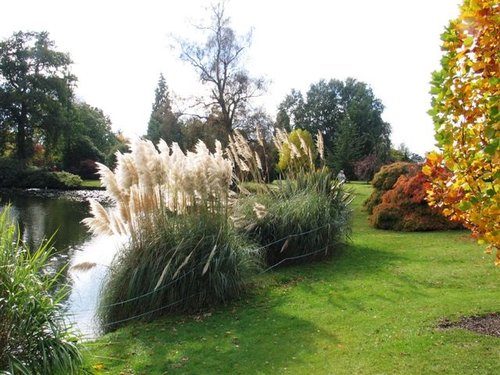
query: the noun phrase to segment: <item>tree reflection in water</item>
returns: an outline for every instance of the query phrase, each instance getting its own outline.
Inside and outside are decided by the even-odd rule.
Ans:
[[[53,244],[56,250],[50,266],[53,270],[57,270],[69,263],[65,273],[67,281],[71,283],[72,289],[65,306],[73,321],[82,332],[83,336],[94,336],[100,332],[93,319],[100,288],[108,266],[123,239],[108,237],[98,237],[92,236],[80,221],[89,215],[89,206],[86,200],[91,197],[105,203],[107,202],[103,191],[71,191],[65,192],[50,190],[28,189],[30,190],[0,191],[0,212],[6,204],[10,203],[12,207],[12,217],[17,221],[22,240],[31,248],[36,248],[44,240],[48,239],[55,233]],[[85,267],[78,266],[84,262],[88,263]]]

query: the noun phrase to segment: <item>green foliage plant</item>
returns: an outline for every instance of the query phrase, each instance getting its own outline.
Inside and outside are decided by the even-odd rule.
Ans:
[[[205,309],[222,305],[242,297],[246,292],[249,278],[259,269],[259,255],[255,246],[228,224],[224,214],[203,213],[166,216],[159,214],[155,218],[155,226],[151,228],[146,226],[141,228],[140,239],[126,246],[112,264],[106,284],[102,291],[98,312],[98,317],[104,332],[109,332],[134,320],[152,320],[160,316],[171,313],[197,313]]]
[[[82,359],[74,332],[67,324],[61,304],[68,292],[68,287],[60,283],[63,270],[55,273],[47,271],[49,259],[53,252],[49,245],[50,240],[36,250],[27,249],[21,241],[17,229],[10,219],[10,208],[6,206],[0,214],[0,373],[29,375],[36,374],[80,374]]]
[[[37,170],[32,171],[27,171],[20,180],[16,183],[16,187],[28,188],[53,189],[70,190],[79,188],[82,184],[82,179],[78,176],[68,172],[56,172]]]
[[[21,161],[17,159],[5,158],[0,158],[0,187],[11,188],[43,188],[58,189],[75,189],[80,187],[82,183],[81,177],[67,172],[57,172],[47,171],[32,167],[28,167]]]
[[[18,183],[22,176],[25,168],[24,163],[17,159],[9,158],[0,158],[0,187],[10,187],[14,186]]]
[[[47,171],[32,167],[27,167],[23,162],[18,159],[4,158],[0,158],[0,187],[9,188],[45,188],[66,190],[79,188],[83,182],[79,176],[63,171],[59,172]]]

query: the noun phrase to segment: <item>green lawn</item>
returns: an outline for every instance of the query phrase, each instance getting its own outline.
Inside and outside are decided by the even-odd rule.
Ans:
[[[92,188],[101,188],[102,185],[101,184],[100,180],[83,180],[81,187]]]
[[[352,185],[356,193],[352,242],[327,262],[281,269],[258,277],[253,293],[244,300],[199,316],[165,318],[153,323],[134,324],[86,345],[87,369],[96,374],[386,374],[500,374],[500,338],[485,336],[459,329],[440,330],[436,326],[442,318],[457,319],[462,316],[500,311],[498,283],[500,269],[494,267],[492,256],[484,255],[482,249],[472,241],[464,231],[429,233],[403,233],[375,230],[368,225],[366,213],[362,209],[362,203],[370,193],[370,185]]]

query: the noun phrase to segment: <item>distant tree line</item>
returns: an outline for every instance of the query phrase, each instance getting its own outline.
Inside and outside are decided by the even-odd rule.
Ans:
[[[279,171],[278,154],[271,140],[276,128],[287,131],[302,130],[313,136],[319,132],[323,135],[327,166],[336,172],[343,170],[348,179],[370,180],[381,166],[393,161],[421,161],[420,157],[412,152],[403,144],[397,149],[393,148],[390,141],[391,127],[382,118],[384,107],[368,84],[349,78],[344,81],[333,79],[314,82],[305,93],[293,90],[280,102],[275,120],[264,109],[253,106],[254,98],[265,92],[266,82],[262,77],[252,77],[245,67],[244,58],[251,41],[251,34],[239,36],[231,26],[222,4],[212,6],[210,22],[197,28],[205,33],[205,41],[201,43],[178,39],[179,58],[191,65],[198,75],[200,81],[207,89],[205,95],[198,95],[187,109],[175,104],[164,75],[160,74],[145,137],[156,144],[161,138],[170,144],[176,141],[183,150],[191,150],[200,138],[212,149],[218,139],[225,145],[232,131],[238,129],[253,143],[265,143],[261,149],[267,165],[269,179],[274,178]],[[99,109],[75,99],[74,90],[77,78],[69,72],[72,63],[68,54],[57,51],[47,32],[17,32],[0,44],[0,157],[14,158],[28,165],[61,168],[87,177],[95,171],[95,161],[112,164],[115,151],[126,148],[125,137],[112,131],[110,119]]]
[[[112,132],[110,119],[99,109],[77,100],[74,94],[74,90],[77,79],[70,71],[72,62],[68,54],[57,51],[47,32],[16,32],[9,38],[0,42],[0,157],[15,159],[27,165],[56,169],[63,169],[84,175],[95,173],[95,161],[110,163],[116,150],[124,147],[124,141],[120,134]]]
[[[223,4],[211,8],[211,22],[207,25],[200,25],[197,29],[205,31],[205,42],[199,43],[183,40],[178,41],[181,59],[190,64],[198,74],[201,83],[208,87],[209,95],[196,97],[193,106],[200,111],[196,115],[180,110],[174,113],[172,99],[164,76],[160,74],[146,137],[156,143],[161,137],[168,143],[175,142],[188,151],[200,138],[213,147],[215,138],[225,142],[233,129],[241,130],[251,141],[257,142],[257,133],[263,134],[268,143],[269,153],[275,166],[279,170],[278,159],[270,139],[276,128],[290,132],[299,129],[308,131],[312,136],[319,132],[324,136],[327,166],[336,171],[343,170],[348,178],[369,180],[382,165],[396,161],[422,162],[423,158],[413,153],[403,143],[396,150],[390,142],[391,126],[381,118],[384,107],[367,84],[350,77],[344,81],[335,79],[319,81],[311,85],[306,94],[294,89],[281,101],[274,121],[262,108],[252,108],[252,99],[265,91],[265,79],[250,76],[244,66],[243,57],[251,40],[250,35],[238,36],[231,27],[229,18],[225,17]]]

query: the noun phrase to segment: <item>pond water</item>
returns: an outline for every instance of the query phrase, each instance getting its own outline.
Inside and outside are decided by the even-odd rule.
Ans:
[[[91,338],[99,335],[99,328],[94,318],[100,288],[108,267],[116,252],[123,240],[107,236],[92,236],[80,221],[89,216],[89,208],[88,199],[92,198],[102,202],[107,202],[102,191],[76,191],[64,192],[48,190],[28,189],[29,190],[0,191],[0,211],[7,203],[11,204],[13,217],[17,220],[23,241],[32,248],[38,247],[43,240],[49,238],[55,233],[53,245],[58,251],[51,260],[55,268],[69,263],[66,274],[67,279],[71,286],[71,292],[65,304],[71,322],[81,331],[84,338]]]

